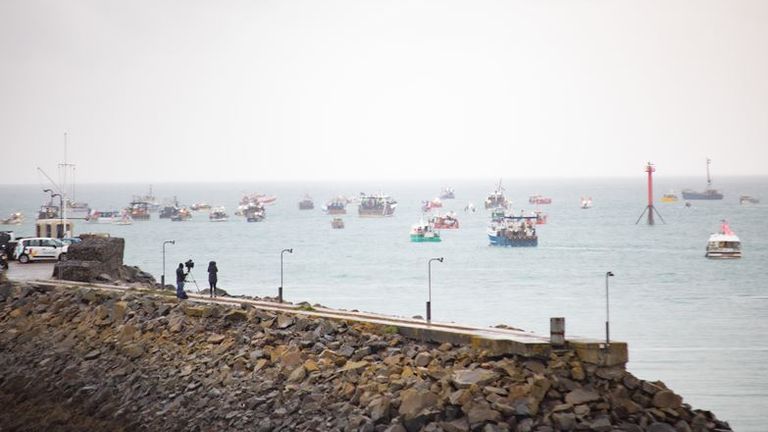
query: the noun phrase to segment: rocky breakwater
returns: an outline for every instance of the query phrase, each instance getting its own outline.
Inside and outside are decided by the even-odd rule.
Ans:
[[[573,352],[556,353],[546,358],[494,357],[466,346],[428,344],[405,338],[393,327],[265,311],[244,305],[238,307],[182,302],[161,293],[116,292],[5,284],[0,294],[0,430],[171,430],[342,431],[605,431],[648,432],[725,431],[731,429],[710,412],[693,409],[663,383],[640,380],[620,367],[605,368],[581,362]]]

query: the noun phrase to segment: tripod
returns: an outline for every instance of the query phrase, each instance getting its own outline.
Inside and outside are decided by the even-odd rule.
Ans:
[[[190,268],[186,274],[187,279],[188,278],[191,278],[191,281],[195,286],[198,294],[202,294],[201,293],[199,286],[196,281],[196,280],[192,274],[191,270]]]

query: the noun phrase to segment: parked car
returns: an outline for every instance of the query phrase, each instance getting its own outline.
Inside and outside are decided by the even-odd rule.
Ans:
[[[42,260],[62,260],[66,258],[66,254],[68,250],[68,246],[58,239],[43,237],[37,237],[33,238],[26,238],[19,240],[14,254],[20,263],[25,264],[31,261]]]

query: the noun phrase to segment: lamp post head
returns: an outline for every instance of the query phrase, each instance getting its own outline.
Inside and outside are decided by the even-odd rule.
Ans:
[[[613,277],[614,275],[615,274],[611,271],[607,272],[606,273],[606,277]]]
[[[281,251],[281,254],[285,252],[292,253],[293,253],[293,249],[291,248],[286,248]]]
[[[441,258],[437,258],[438,261],[442,263],[444,261],[444,257],[439,257]]]
[[[49,193],[54,192],[50,189],[46,189],[48,188],[44,189],[43,188],[43,192],[47,192]]]

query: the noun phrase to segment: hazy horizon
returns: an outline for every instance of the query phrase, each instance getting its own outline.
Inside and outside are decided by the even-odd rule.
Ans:
[[[56,165],[64,159],[64,133],[68,133],[68,161],[77,165],[77,183],[132,183],[302,181],[365,181],[520,178],[630,178],[641,175],[647,160],[657,165],[657,176],[705,178],[705,158],[712,158],[712,177],[768,176],[768,2],[757,0],[728,2],[704,0],[610,2],[601,0],[562,2],[510,1],[296,1],[213,1],[7,0],[0,3],[0,149],[4,163],[0,184],[40,184],[39,166],[57,180]]]

